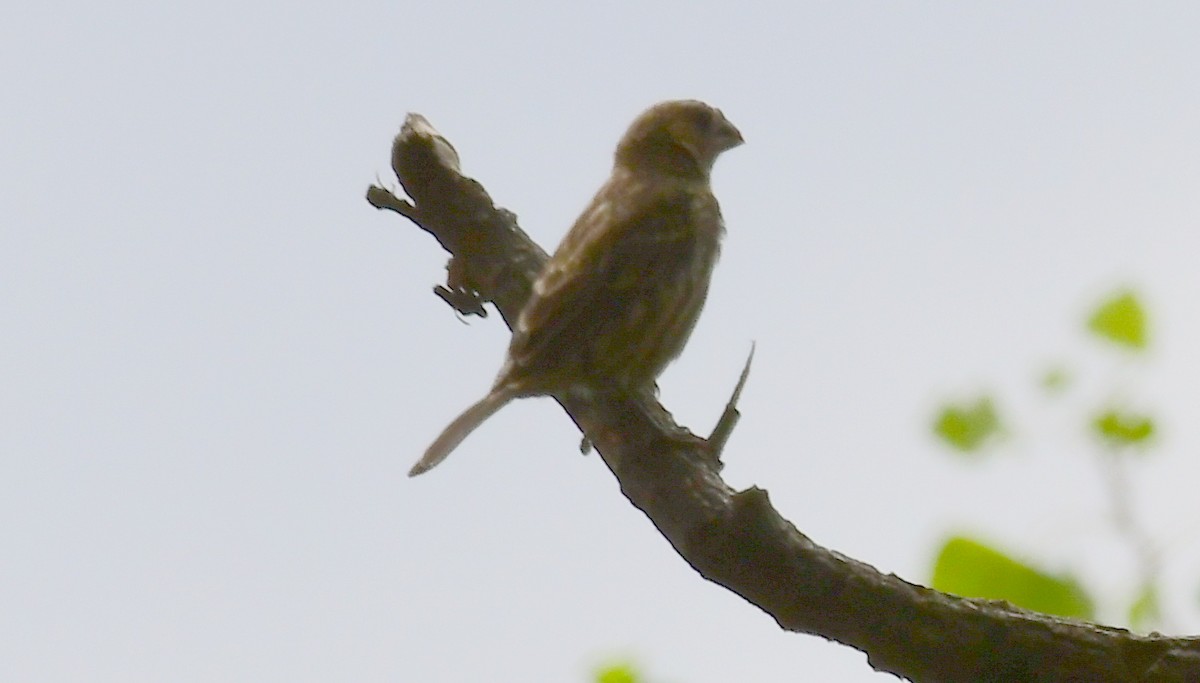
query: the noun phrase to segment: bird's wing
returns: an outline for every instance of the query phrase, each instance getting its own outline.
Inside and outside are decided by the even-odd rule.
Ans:
[[[568,366],[599,338],[612,342],[617,327],[630,328],[653,302],[647,301],[658,277],[680,272],[680,263],[688,260],[696,241],[697,194],[711,198],[705,187],[692,192],[678,187],[659,188],[631,185],[610,180],[576,222],[539,277],[530,300],[522,312],[509,351],[511,370],[519,373],[522,367]],[[713,211],[702,232],[720,232],[720,217],[713,201]]]

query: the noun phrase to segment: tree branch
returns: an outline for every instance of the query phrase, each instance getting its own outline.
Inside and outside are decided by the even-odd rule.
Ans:
[[[1002,602],[959,598],[913,584],[815,544],[775,511],[763,489],[736,492],[721,479],[711,444],[679,426],[656,400],[620,401],[563,396],[557,400],[591,440],[632,504],[645,513],[681,556],[706,579],[730,589],[773,617],[784,629],[822,636],[865,652],[872,667],[917,681],[959,682],[1002,681],[1077,682],[1200,681],[1200,637],[1139,636],[1124,630],[1028,612]],[[447,285],[436,291],[461,314],[483,314],[483,302],[493,302],[510,328],[530,293],[532,283],[547,256],[517,225],[515,214],[495,206],[481,184],[461,174],[455,149],[422,116],[410,113],[392,148],[392,167],[412,204],[375,185],[366,194],[372,206],[397,212],[434,236],[451,253]]]

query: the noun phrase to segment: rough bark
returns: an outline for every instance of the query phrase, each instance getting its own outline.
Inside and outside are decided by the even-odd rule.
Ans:
[[[736,492],[719,477],[720,462],[709,442],[676,425],[668,412],[654,400],[617,402],[561,396],[559,403],[586,433],[629,501],[644,513],[685,560],[705,578],[734,592],[771,616],[783,629],[820,636],[862,650],[875,669],[920,682],[1200,682],[1200,638],[1133,634],[1125,630],[1029,612],[1004,602],[960,598],[917,585],[815,544],[776,511],[762,488]],[[480,183],[462,175],[455,150],[422,116],[412,114],[393,143],[392,166],[411,203],[376,185],[368,190],[367,199],[374,207],[396,211],[432,235],[451,253],[448,282],[434,291],[461,313],[485,315],[484,302],[492,302],[511,327],[547,254],[519,228],[513,213],[496,207]]]

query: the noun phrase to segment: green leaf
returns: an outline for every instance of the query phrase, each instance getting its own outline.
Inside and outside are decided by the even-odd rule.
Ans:
[[[640,679],[635,667],[632,664],[626,663],[610,665],[603,667],[596,672],[595,683],[637,683]]]
[[[1139,351],[1144,349],[1147,343],[1146,320],[1145,310],[1136,295],[1128,289],[1117,293],[1100,305],[1092,314],[1088,322],[1089,329],[1098,336],[1131,350]]]
[[[1093,421],[1092,427],[1100,437],[1109,444],[1117,447],[1144,444],[1155,435],[1155,425],[1153,419],[1149,416],[1130,413],[1123,413],[1110,409],[1097,416]]]
[[[1161,609],[1157,587],[1151,582],[1147,582],[1142,588],[1138,596],[1129,608],[1128,620],[1132,628],[1140,631],[1144,631],[1160,622],[1161,618]]]
[[[963,453],[973,453],[979,450],[989,438],[1000,433],[1000,424],[994,405],[990,397],[984,396],[970,403],[948,404],[942,409],[936,419],[933,427],[934,433],[954,448]]]
[[[945,543],[936,560],[932,582],[934,589],[967,597],[1005,600],[1024,608],[1049,614],[1086,619],[1092,619],[1093,603],[1078,582],[1070,576],[1056,576],[1037,570],[977,541],[963,537],[953,537]]]

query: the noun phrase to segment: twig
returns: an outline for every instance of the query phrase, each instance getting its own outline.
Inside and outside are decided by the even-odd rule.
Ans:
[[[749,375],[756,345],[752,342],[750,351],[733,392],[719,420],[707,440],[713,458],[720,463],[720,456],[741,415],[736,406]]]

